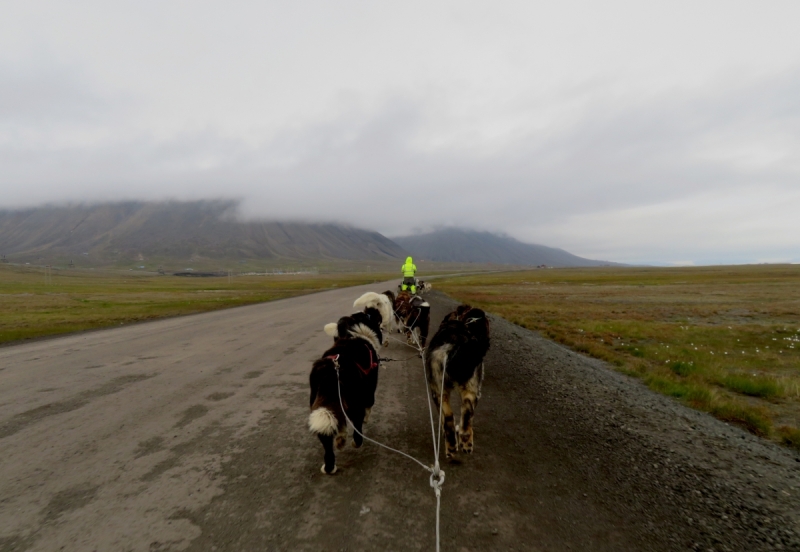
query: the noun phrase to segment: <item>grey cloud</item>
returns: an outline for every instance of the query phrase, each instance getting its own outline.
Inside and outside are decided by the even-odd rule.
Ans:
[[[68,78],[39,81],[18,78],[3,98],[13,107],[0,113],[0,185],[3,190],[3,206],[20,206],[46,201],[229,197],[241,199],[246,216],[344,221],[396,235],[419,229],[451,224],[505,232],[535,242],[537,231],[575,224],[574,234],[553,232],[569,242],[546,245],[574,247],[580,233],[602,236],[606,228],[580,227],[581,216],[606,221],[609,237],[619,240],[614,213],[672,201],[721,197],[757,190],[768,183],[775,194],[795,191],[800,173],[800,73],[794,72],[752,84],[734,86],[724,83],[701,94],[686,91],[641,98],[620,97],[601,91],[574,113],[571,123],[512,136],[490,155],[462,147],[426,149],[416,145],[419,135],[429,132],[431,108],[424,98],[395,95],[374,111],[351,109],[336,119],[250,141],[228,137],[213,127],[160,139],[132,128],[118,128],[99,116],[85,123],[105,139],[85,145],[51,148],[36,145],[26,148],[12,141],[13,132],[47,127],[53,119],[81,118],[82,113],[101,113],[104,104]],[[741,166],[733,159],[714,158],[713,152],[731,150],[726,144],[759,145],[766,136],[792,154],[754,168]],[[574,251],[592,257],[632,252],[622,261],[662,252],[675,258],[675,249],[652,243],[646,250],[626,251],[624,241],[615,249]],[[736,244],[714,242],[693,251],[708,258],[713,250],[735,251]],[[54,90],[26,97],[26,88]],[[800,236],[796,222],[786,221],[787,229]],[[764,234],[765,251],[771,236]]]
[[[107,116],[109,105],[102,95],[92,92],[92,87],[87,78],[76,70],[60,65],[45,63],[33,66],[20,66],[0,63],[0,123],[0,127],[39,130],[58,124],[100,124],[102,116]]]

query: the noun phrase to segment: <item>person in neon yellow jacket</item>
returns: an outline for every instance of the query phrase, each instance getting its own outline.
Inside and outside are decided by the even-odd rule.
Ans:
[[[416,280],[415,275],[417,268],[413,263],[411,255],[406,260],[405,264],[401,267],[403,278],[401,289],[404,291],[410,288],[411,294],[416,294]]]

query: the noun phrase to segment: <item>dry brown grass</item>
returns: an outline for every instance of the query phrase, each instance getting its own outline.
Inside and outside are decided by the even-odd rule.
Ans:
[[[542,332],[546,336],[579,351],[607,361],[626,373],[641,378],[649,387],[757,434],[800,447],[800,306],[800,265],[760,265],[754,266],[686,268],[616,268],[537,270],[473,277],[452,278],[437,282],[437,288],[455,297],[499,315],[519,325]]]
[[[389,279],[387,274],[363,274],[256,276],[207,278],[164,276],[127,271],[93,270],[54,270],[51,278],[46,278],[44,269],[0,264],[0,345],[28,339],[207,311],[297,296],[333,288],[357,285]]]

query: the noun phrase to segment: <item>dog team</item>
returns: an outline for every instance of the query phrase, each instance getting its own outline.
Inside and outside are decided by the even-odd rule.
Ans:
[[[324,462],[321,472],[332,476],[337,471],[335,449],[341,450],[346,444],[348,419],[354,428],[352,445],[357,448],[363,444],[363,425],[368,421],[375,399],[380,363],[380,348],[388,346],[388,335],[394,331],[405,332],[408,343],[418,348],[423,359],[431,395],[443,420],[447,459],[452,458],[457,452],[472,453],[474,446],[473,419],[484,375],[484,358],[490,346],[488,318],[483,310],[462,305],[445,317],[433,338],[427,343],[430,319],[430,303],[404,289],[396,295],[390,291],[381,293],[367,292],[353,302],[356,312],[325,326],[324,331],[333,338],[333,344],[313,365],[310,376],[310,413],[308,424],[310,431],[318,437],[324,449]],[[460,422],[456,425],[449,398],[455,388],[461,396]]]

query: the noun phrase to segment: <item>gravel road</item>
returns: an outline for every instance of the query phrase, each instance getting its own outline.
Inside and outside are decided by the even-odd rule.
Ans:
[[[330,343],[321,326],[351,311],[352,301],[364,291],[391,288],[385,284],[332,291],[298,298],[0,348],[0,550],[72,551],[433,550],[435,502],[426,472],[412,462],[368,443],[360,450],[348,448],[338,455],[339,474],[321,475],[322,447],[307,431],[307,377],[311,363]],[[483,395],[475,416],[475,454],[447,464],[442,506],[442,551],[514,550],[800,550],[800,456],[654,394],[637,382],[526,330],[494,318]],[[382,356],[405,361],[386,363],[381,372],[376,405],[366,434],[429,462],[433,460],[422,364],[410,348],[394,341]],[[442,294],[432,293],[432,331],[454,303]]]

